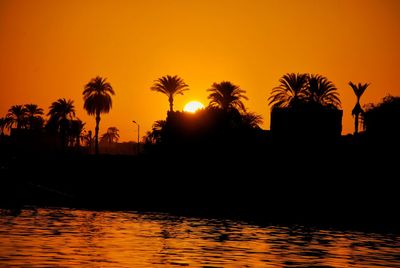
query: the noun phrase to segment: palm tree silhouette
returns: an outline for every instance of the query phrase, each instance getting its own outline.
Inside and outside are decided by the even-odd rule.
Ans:
[[[224,111],[228,111],[232,110],[241,111],[245,112],[245,107],[241,99],[249,99],[243,94],[247,92],[238,86],[228,81],[223,81],[219,83],[213,83],[210,89],[206,90],[211,92],[207,99],[210,99],[209,107],[216,107],[221,109]]]
[[[34,104],[27,104],[24,106],[26,110],[26,114],[28,121],[29,129],[31,130],[40,126],[43,125],[43,119],[41,116],[44,114],[43,109],[38,107],[38,105]]]
[[[85,123],[84,123],[79,119],[75,119],[77,120],[71,120],[70,123],[70,135],[69,135],[71,147],[72,146],[80,147],[80,143],[82,139],[83,141],[83,134]]]
[[[63,98],[53,102],[49,108],[48,116],[50,117],[48,124],[54,124],[61,137],[62,145],[64,148],[66,145],[67,137],[67,133],[70,125],[70,121],[72,121],[75,116],[75,108],[72,100],[67,100]]]
[[[116,95],[110,83],[106,82],[106,78],[98,76],[92,79],[85,86],[83,93],[84,103],[84,108],[88,113],[90,115],[95,115],[96,124],[95,131],[95,152],[97,156],[99,152],[98,147],[99,139],[98,141],[99,130],[99,126],[101,118],[100,115],[103,113],[108,113],[112,107],[112,100],[111,95]]]
[[[101,142],[107,142],[109,143],[118,142],[120,136],[119,135],[119,130],[115,127],[109,127],[106,133],[103,134],[101,138]]]
[[[359,115],[364,112],[363,111],[360,104],[360,99],[363,94],[369,85],[369,83],[362,84],[360,83],[357,85],[350,81],[349,84],[353,90],[355,95],[356,95],[357,101],[352,111],[352,114],[355,118],[355,130],[354,134],[356,135],[358,134],[359,122]]]
[[[82,141],[83,141],[86,147],[88,147],[89,151],[91,150],[92,146],[93,139],[92,135],[92,131],[90,129],[86,134],[84,130],[82,136]]]
[[[14,105],[8,110],[7,117],[10,121],[10,127],[11,127],[15,124],[17,129],[20,129],[26,126],[26,111],[25,107],[22,106],[24,105]]]
[[[280,84],[278,87],[273,88],[271,95],[268,99],[270,104],[274,108],[280,108],[291,107],[295,106],[306,97],[306,87],[308,78],[308,74],[291,73],[287,73],[279,80]]]
[[[337,89],[334,84],[325,77],[321,75],[317,74],[308,75],[307,90],[306,92],[308,101],[327,107],[339,109],[341,105],[341,103]]]
[[[162,77],[155,80],[153,85],[151,88],[151,90],[163,93],[163,94],[167,95],[169,103],[170,108],[169,111],[173,113],[173,108],[174,96],[180,94],[178,95],[183,95],[183,92],[189,90],[188,86],[183,80],[183,79],[177,76],[172,76],[168,75]]]
[[[165,130],[166,122],[167,124],[166,120],[156,120],[152,126],[152,130],[148,132],[147,133],[146,138],[146,142],[148,143],[155,144],[160,143],[162,142],[162,138]]]
[[[263,122],[263,120],[262,116],[252,112],[245,113],[247,114],[242,115],[242,119],[245,126],[248,126],[252,128],[260,128],[260,126]]]
[[[4,117],[0,118],[0,135],[4,135],[4,131],[10,127],[11,119],[8,117]]]

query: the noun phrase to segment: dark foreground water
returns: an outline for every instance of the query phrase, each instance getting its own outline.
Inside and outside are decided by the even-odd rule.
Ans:
[[[331,230],[323,230],[300,227],[272,226],[262,227],[229,220],[205,219],[172,216],[167,214],[124,212],[102,212],[54,208],[52,209],[27,209],[15,214],[6,210],[0,210],[0,267],[147,267],[321,267],[400,267],[400,236],[392,234],[381,234]]]

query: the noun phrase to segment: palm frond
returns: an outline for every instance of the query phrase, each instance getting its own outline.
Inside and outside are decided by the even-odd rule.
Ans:
[[[90,115],[94,115],[98,113],[107,113],[111,110],[112,106],[112,100],[111,95],[116,95],[110,83],[106,82],[106,78],[98,77],[93,78],[90,82],[86,84],[83,92],[84,104],[84,108],[88,113]]]
[[[280,85],[274,88],[273,89],[269,98],[269,105],[275,108],[280,108],[292,106],[296,102],[304,98],[305,94],[307,79],[307,74],[292,73],[288,73],[279,78]]]
[[[213,83],[211,87],[207,91],[211,92],[208,97],[210,101],[209,106],[218,107],[224,110],[235,109],[241,111],[245,111],[245,106],[241,99],[248,100],[247,96],[245,95],[246,91],[228,81],[223,81],[219,83]]]
[[[368,83],[363,83],[365,84],[359,83],[357,85],[350,81],[349,84],[353,90],[358,100],[359,99],[360,99],[363,94],[370,84]]]
[[[176,75],[173,76],[167,75],[166,75],[155,80],[153,85],[150,89],[153,91],[159,92],[164,94],[168,97],[170,104],[170,108],[172,109],[174,95],[183,95],[185,90],[186,91],[190,89],[189,88],[187,84],[183,81],[184,80]]]
[[[341,102],[339,98],[339,94],[335,85],[329,80],[326,77],[319,74],[309,74],[308,77],[306,94],[306,98],[308,102],[313,102],[326,107],[330,107],[339,109],[341,106]]]
[[[263,125],[263,120],[262,116],[251,112],[249,112],[243,115],[242,116],[242,117],[244,124],[249,126],[252,128],[259,128],[262,123]]]

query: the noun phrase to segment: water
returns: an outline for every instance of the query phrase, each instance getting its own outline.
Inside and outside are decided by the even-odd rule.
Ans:
[[[12,215],[4,210],[0,210],[0,267],[147,267],[307,267],[400,267],[400,237],[392,234],[380,234],[356,232],[312,229],[301,227],[270,226],[262,227],[229,220],[203,219],[171,216],[167,214],[124,212],[100,212],[56,208],[58,209],[37,209],[23,210],[17,215]]]

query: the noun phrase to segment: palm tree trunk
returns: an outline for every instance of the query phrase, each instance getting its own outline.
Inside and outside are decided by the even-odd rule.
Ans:
[[[358,135],[359,121],[359,116],[358,112],[355,116],[355,135]]]
[[[169,98],[170,110],[170,112],[173,112],[173,98],[171,95]]]
[[[66,149],[67,145],[67,123],[67,119],[62,119],[60,122],[60,134],[62,149],[63,153]]]
[[[96,119],[95,136],[95,154],[97,155],[99,154],[98,141],[99,127],[100,119],[101,119],[100,117],[100,113],[98,112],[96,112]]]
[[[80,135],[78,135],[74,138],[76,139],[75,144],[76,148],[79,148],[80,146]]]
[[[354,135],[358,135],[359,121],[359,113],[357,110],[357,113],[355,115],[355,131]],[[356,106],[359,106],[359,102],[360,98],[361,97],[357,96],[357,102]]]

